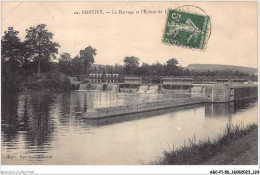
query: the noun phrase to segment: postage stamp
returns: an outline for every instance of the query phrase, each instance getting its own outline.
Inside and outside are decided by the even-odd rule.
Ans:
[[[205,15],[195,14],[183,11],[181,11],[177,9],[175,10],[169,9],[166,23],[163,36],[162,42],[166,44],[181,46],[196,49],[204,50],[205,48],[207,37],[208,30],[209,26],[209,20],[210,22],[209,16]]]

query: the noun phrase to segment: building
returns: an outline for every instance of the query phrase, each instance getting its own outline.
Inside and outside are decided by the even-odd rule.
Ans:
[[[121,77],[120,79],[119,74],[102,74],[96,73],[93,73],[89,74],[85,76],[81,76],[81,79],[87,83],[94,84],[98,84],[99,82],[99,84],[103,83],[103,84],[107,83],[116,84],[121,82]]]

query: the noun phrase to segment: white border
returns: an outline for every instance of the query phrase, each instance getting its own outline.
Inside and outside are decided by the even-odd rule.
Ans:
[[[203,165],[196,166],[188,165],[180,165],[182,166],[174,165],[163,165],[157,166],[149,165],[143,166],[145,165],[139,166],[43,166],[45,165],[37,166],[13,166],[7,165],[1,167],[1,171],[12,171],[14,172],[23,170],[24,171],[34,171],[34,174],[209,174],[211,170],[223,170],[221,171],[229,170],[230,174],[234,170],[251,170],[251,174],[253,170],[258,170],[259,166],[255,165],[251,165],[243,166],[239,165],[219,166],[213,165],[215,166]]]
[[[17,172],[26,171],[34,171],[34,174],[209,174],[211,170],[229,170],[230,174],[234,170],[250,170],[251,172],[254,170],[259,170],[259,150],[258,153],[258,165],[225,165],[221,166],[201,165],[194,166],[196,165],[161,165],[157,166],[153,165],[124,166],[116,165],[118,166],[94,166],[90,165],[84,166],[70,166],[66,165],[62,166],[58,166],[52,165],[53,166],[37,165],[32,165],[28,166],[22,165],[1,165],[0,168],[1,171],[9,171],[14,173],[12,174],[21,174]],[[259,32],[259,6],[260,8],[259,0],[247,0],[259,3],[258,4],[258,34]],[[9,2],[13,0],[1,0],[1,2]],[[260,145],[259,134],[259,129],[258,132],[258,145]],[[104,0],[87,0],[90,1],[106,1]],[[68,0],[55,0],[59,2],[66,1]],[[231,1],[244,1],[242,0],[228,0]],[[258,48],[259,46],[259,33],[258,35]],[[189,0],[192,1],[204,1],[202,0]],[[0,19],[1,17],[1,3],[0,8]],[[28,2],[34,0],[22,0]],[[260,105],[258,99],[258,109],[259,109]],[[259,54],[260,54],[258,49],[258,61],[259,59]],[[260,82],[260,77],[258,76],[258,82]],[[149,0],[152,1],[162,1],[160,0]],[[187,0],[177,0],[182,1],[188,2]],[[46,0],[37,0],[44,2]],[[115,1],[123,1],[121,0],[112,0]],[[206,0],[209,1],[217,1],[215,0]],[[225,0],[221,0],[219,1],[225,2]],[[258,93],[260,89],[258,85]],[[260,113],[258,110],[258,118]],[[162,0],[165,1],[172,1],[170,0]],[[83,0],[76,0],[79,1],[85,1]],[[131,1],[129,0],[122,0],[125,1]],[[133,1],[139,1],[137,0],[130,0]],[[258,69],[259,67],[259,61],[258,63]],[[258,74],[259,76],[259,68],[258,70]],[[1,31],[2,24],[0,30]],[[259,119],[258,124],[259,126]],[[1,129],[0,134],[1,136]]]

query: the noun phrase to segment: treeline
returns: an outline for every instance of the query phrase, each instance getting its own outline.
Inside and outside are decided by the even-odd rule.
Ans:
[[[73,59],[69,53],[62,53],[60,56],[59,61],[57,64],[59,71],[72,76],[82,75],[86,73],[93,73],[108,74],[117,73],[123,75],[156,75],[160,76],[161,75],[176,76],[185,75],[189,75],[189,71],[187,69],[183,69],[179,64],[177,60],[178,59],[173,58],[169,59],[165,64],[156,63],[151,65],[144,63],[140,66],[139,65],[139,58],[138,58],[134,56],[126,56],[123,61],[124,61],[124,65],[115,64],[114,66],[98,65],[92,64],[95,62],[91,62],[90,66],[86,68],[85,69],[84,59],[83,59],[79,56],[75,56]]]
[[[45,24],[40,24],[35,27],[31,27],[28,29],[26,29],[26,35],[23,41],[18,37],[19,32],[14,30],[13,27],[9,27],[7,31],[4,32],[4,35],[1,40],[1,47],[2,55],[1,59],[2,63],[2,71],[3,75],[13,74],[20,75],[31,75],[36,73],[40,77],[42,72],[47,73],[58,69],[62,72],[66,72],[64,69],[65,67],[69,69],[71,71],[70,74],[86,74],[94,62],[94,57],[96,54],[96,50],[89,46],[83,50],[80,50],[79,54],[72,60],[70,54],[66,53],[61,54],[59,60],[58,67],[54,60],[57,60],[56,56],[58,53],[59,43],[53,41],[53,36],[54,34],[48,31]],[[72,65],[75,67],[66,67]]]
[[[13,27],[9,27],[7,32],[6,30],[1,40],[1,61],[2,65],[1,69],[2,77],[2,94],[6,92],[16,92],[23,89],[24,82],[28,81],[25,77],[32,75],[34,72],[38,72],[39,77],[41,71],[45,72],[49,72],[51,68],[51,59],[55,59],[55,54],[57,54],[59,45],[58,43],[52,41],[53,37],[52,33],[47,31],[46,26],[47,25],[41,24],[35,27],[31,27],[26,30],[26,35],[23,41],[18,36],[19,32],[13,29]],[[40,79],[36,80],[39,81]]]
[[[172,58],[167,61],[163,64],[159,63],[152,64],[142,63],[140,66],[140,59],[134,56],[126,56],[123,60],[124,64],[122,65],[117,64],[113,65],[95,65],[92,61],[88,68],[85,72],[84,60],[81,57],[77,56],[72,59],[69,53],[62,53],[57,64],[58,69],[62,72],[71,76],[75,76],[82,75],[86,72],[86,73],[112,74],[128,75],[143,76],[200,76],[223,76],[225,77],[232,76],[244,78],[243,77],[249,78],[257,82],[257,76],[253,74],[245,73],[237,71],[227,70],[218,71],[218,70],[213,71],[207,70],[209,71],[197,71],[186,69],[181,66],[176,58]]]
[[[26,35],[23,41],[19,37],[19,31],[15,31],[13,27],[9,27],[7,31],[5,31],[1,39],[1,57],[2,89],[2,93],[9,92],[15,92],[28,89],[39,90],[45,89],[50,90],[62,90],[69,89],[69,78],[63,74],[65,72],[63,64],[67,64],[68,61],[73,63],[74,67],[70,67],[70,70],[75,70],[70,73],[70,75],[86,74],[94,62],[94,57],[96,54],[96,49],[94,49],[90,46],[83,50],[81,50],[79,56],[76,56],[72,61],[68,55],[62,53],[58,63],[53,60],[57,60],[56,56],[58,53],[59,43],[53,41],[54,34],[48,31],[45,24],[40,24],[26,29]],[[81,69],[78,69],[79,65],[84,68],[81,73]]]
[[[60,46],[59,44],[53,41],[53,34],[46,29],[46,25],[40,24],[35,27],[31,27],[28,29],[26,29],[26,35],[23,41],[18,36],[19,32],[14,30],[13,27],[9,27],[7,32],[6,30],[1,40],[1,47],[2,55],[1,59],[2,63],[2,71],[3,75],[13,74],[20,75],[29,75],[37,72],[39,77],[41,72],[49,72],[51,68],[51,60],[56,59],[56,54],[58,54],[58,49]]]
[[[104,74],[109,73],[117,73],[123,75],[134,75],[141,76],[145,75],[150,76],[152,75],[163,76],[232,76],[249,77],[254,80],[257,80],[257,76],[239,72],[225,71],[212,71],[202,72],[190,71],[181,66],[176,58],[171,58],[163,64],[158,62],[154,64],[140,63],[140,59],[134,56],[126,56],[123,60],[124,64],[122,65],[117,64],[113,66],[95,65],[95,57],[97,53],[96,49],[90,46],[86,47],[79,51],[79,54],[73,57],[68,53],[61,53],[57,59],[56,57],[60,44],[54,41],[53,40],[54,33],[48,31],[45,24],[38,24],[40,25],[29,27],[26,31],[26,35],[23,40],[17,35],[20,33],[10,26],[1,39],[2,82],[2,93],[6,91],[14,92],[25,89],[30,89],[34,88],[38,90],[42,88],[53,89],[68,89],[69,80],[63,75],[75,76],[84,75],[90,73],[99,73]]]

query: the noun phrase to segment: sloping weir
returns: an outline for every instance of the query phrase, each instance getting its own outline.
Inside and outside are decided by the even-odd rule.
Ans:
[[[191,105],[192,104],[197,104],[205,102],[205,97],[190,97],[192,98],[187,98],[173,99],[169,101],[154,102],[150,102],[132,105],[123,106],[119,106],[102,108],[98,108],[93,111],[87,112],[84,114],[84,118],[93,119],[107,118],[108,117],[117,116],[121,115],[138,113],[162,109],[166,109],[179,106]]]
[[[156,110],[188,105],[194,104],[205,103],[214,103],[229,102],[242,99],[250,98],[254,98],[258,96],[258,86],[254,85],[227,86],[223,85],[209,85],[205,87],[201,85],[200,87],[195,87],[191,92],[199,95],[193,96],[187,98],[181,98],[173,99],[166,101],[161,101],[149,102],[137,104],[130,105],[109,107],[103,108],[98,108],[93,111],[87,112],[84,114],[84,118],[93,119],[97,119],[115,116],[130,114],[138,113]],[[158,88],[155,86],[147,85],[143,85],[138,88],[138,93],[151,93],[158,92]],[[103,88],[113,90],[113,84],[111,88],[109,88],[104,86],[109,84],[104,84]]]
[[[158,85],[141,85],[138,90],[137,92],[140,93],[158,93]]]

